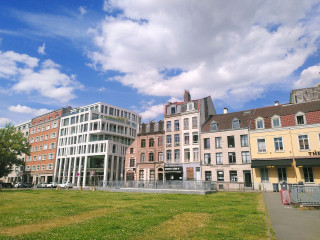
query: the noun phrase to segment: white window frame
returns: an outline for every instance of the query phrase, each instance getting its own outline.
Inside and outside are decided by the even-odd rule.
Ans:
[[[284,144],[283,137],[279,137],[281,136],[277,137],[274,137],[273,140],[274,148],[274,152],[284,152]],[[277,138],[281,138],[282,145],[283,149],[281,150],[277,150],[276,148],[275,139]]]
[[[234,118],[232,121],[232,129],[240,129],[240,120],[238,118]],[[234,123],[237,124],[235,127]]]
[[[310,147],[309,135],[307,134],[300,134],[297,136],[299,149],[301,151],[310,151],[311,148]],[[300,142],[299,137],[301,136],[307,136],[308,146],[310,148],[305,149],[307,148],[301,149],[300,146]]]
[[[303,125],[307,124],[306,120],[306,116],[305,113],[301,112],[299,112],[295,114],[295,119],[296,125]],[[299,117],[300,116],[304,117],[303,118],[304,123],[303,124],[299,124],[298,121],[297,117]]]
[[[258,138],[257,141],[257,152],[260,153],[267,153],[268,152],[267,147],[266,139],[264,138]],[[265,146],[265,151],[259,151],[259,145],[258,141],[260,140],[264,140]]]
[[[260,117],[256,118],[255,121],[256,129],[263,129],[265,128],[264,118]],[[258,126],[258,122],[261,121],[262,121],[262,127],[260,128]]]
[[[277,115],[275,115],[271,117],[271,124],[272,128],[278,128],[282,126],[281,123],[281,117]],[[274,122],[272,122],[276,119],[280,120],[279,121],[279,126],[274,126]]]
[[[212,121],[210,124],[210,131],[217,131],[218,129],[218,123],[216,121]]]

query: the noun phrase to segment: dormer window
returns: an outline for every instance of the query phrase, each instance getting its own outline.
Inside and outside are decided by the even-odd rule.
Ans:
[[[304,113],[300,112],[295,115],[296,123],[297,125],[301,125],[306,124],[305,115]]]
[[[236,118],[235,117],[232,121],[232,129],[239,129],[240,127],[240,120]]]
[[[218,123],[214,121],[212,122],[211,122],[210,126],[210,130],[213,131],[217,131],[218,129]]]
[[[171,114],[175,114],[176,112],[176,108],[175,107],[171,107]]]
[[[279,116],[276,115],[271,118],[271,123],[273,128],[281,127],[281,120]]]
[[[259,129],[264,129],[264,119],[260,117],[261,118],[257,118],[256,121],[256,128]]]
[[[193,102],[189,102],[187,105],[187,111],[191,111],[194,110],[194,103]]]

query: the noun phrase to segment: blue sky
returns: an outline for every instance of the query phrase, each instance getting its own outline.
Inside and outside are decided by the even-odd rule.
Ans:
[[[18,124],[45,112],[69,105],[73,107],[81,106],[100,101],[139,112],[143,117],[144,122],[162,118],[163,104],[169,101],[180,101],[185,88],[189,90],[193,99],[211,96],[218,113],[226,106],[231,111],[235,111],[271,105],[276,99],[283,103],[289,102],[289,94],[292,89],[313,86],[320,81],[320,49],[320,1],[308,0],[259,1],[255,0],[231,1],[194,0],[132,1],[84,1],[74,0],[62,1],[0,0],[0,127],[7,122]]]

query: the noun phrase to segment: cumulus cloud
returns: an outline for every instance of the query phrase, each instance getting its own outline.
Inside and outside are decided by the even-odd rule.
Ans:
[[[320,82],[320,65],[315,65],[317,66],[312,66],[302,71],[300,76],[299,80],[295,82],[295,88],[302,88],[309,87],[316,84]]]
[[[0,78],[9,80],[13,83],[10,90],[17,92],[21,92],[29,94],[35,94],[56,100],[63,103],[67,102],[77,96],[74,93],[75,89],[81,88],[81,84],[76,81],[74,75],[70,75],[65,74],[60,71],[60,66],[49,59],[44,61],[39,66],[39,59],[31,57],[25,54],[21,54],[10,51],[6,52],[0,52]]]
[[[157,105],[153,105],[148,107],[142,112],[140,114],[142,117],[143,121],[154,119],[158,117],[160,115],[164,113],[164,106],[163,104],[159,104]]]
[[[38,47],[38,53],[42,55],[46,55],[45,48],[45,43],[43,43],[43,45]]]
[[[215,99],[221,99],[227,101],[248,101],[256,98],[269,87],[282,83],[292,84],[290,78],[293,72],[303,65],[307,58],[315,53],[320,35],[320,5],[315,1],[293,1],[289,0],[279,1],[210,1],[177,1],[147,1],[141,0],[133,1],[116,0],[104,2],[104,9],[108,14],[98,27],[90,31],[94,36],[94,44],[100,50],[91,52],[87,55],[91,58],[93,67],[102,71],[114,70],[122,73],[113,80],[134,88],[140,93],[150,95],[180,97],[184,89],[190,90],[194,98],[210,95]],[[111,14],[114,8],[118,10],[117,14]]]
[[[53,111],[48,109],[43,108],[41,109],[37,109],[31,108],[27,106],[24,106],[19,104],[15,106],[10,106],[8,109],[9,111],[18,113],[27,114],[31,114],[35,116],[42,115],[51,111]]]
[[[87,12],[86,8],[82,6],[81,7],[80,5],[79,10],[81,14],[81,15],[85,15]]]

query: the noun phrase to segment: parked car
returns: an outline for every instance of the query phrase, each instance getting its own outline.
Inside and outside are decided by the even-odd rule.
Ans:
[[[71,188],[73,187],[73,184],[69,182],[65,182],[65,183],[58,184],[59,187],[64,188],[68,187]]]
[[[49,185],[48,183],[46,187],[49,188],[55,188],[59,185],[58,184],[57,182],[50,182]]]
[[[46,188],[47,184],[48,183],[39,183],[37,186],[37,188]]]
[[[23,186],[24,185],[20,182],[18,182],[13,186],[16,188],[22,188]]]
[[[2,185],[2,188],[13,188],[13,184],[12,183],[8,183],[0,182],[0,185]]]

